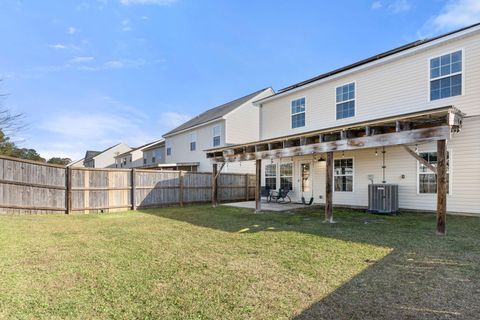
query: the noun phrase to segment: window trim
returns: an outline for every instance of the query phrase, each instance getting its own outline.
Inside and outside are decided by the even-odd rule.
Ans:
[[[353,156],[344,156],[346,157],[339,156],[341,157],[336,156],[333,160],[332,167],[333,165],[332,181],[332,185],[333,193],[346,194],[350,194],[355,192],[355,174],[356,170],[355,165],[355,157]],[[335,188],[335,160],[346,160],[348,159],[352,159],[352,171],[353,169],[352,178],[352,191],[336,191]]]
[[[289,110],[290,116],[289,118],[290,122],[290,129],[293,130],[299,129],[307,127],[307,119],[306,115],[307,105],[307,100],[306,96],[299,96],[301,97],[294,98],[290,100]],[[292,113],[292,102],[303,98],[305,101],[304,112]],[[300,113],[304,113],[305,114],[304,121],[304,126],[297,127],[293,128],[292,123],[292,119],[293,115],[302,114]]]
[[[263,169],[264,171],[264,185],[266,188],[267,184],[267,178],[275,178],[275,189],[273,190],[278,190],[277,187],[278,185],[279,187],[279,170],[280,166],[278,162],[272,162],[274,163],[269,162],[271,163],[266,163]],[[274,165],[275,167],[275,175],[273,176],[267,176],[267,172],[266,167],[269,165]]]
[[[452,189],[453,183],[453,165],[452,167],[453,161],[453,153],[452,149],[447,148],[446,150],[448,154],[450,165],[449,164],[449,169],[447,173],[449,180],[447,197],[452,196],[453,194],[453,187]],[[415,160],[416,170],[416,189],[417,195],[422,196],[435,196],[436,198],[437,193],[421,193],[419,192],[420,186],[419,178],[420,174],[421,174],[419,168],[421,163],[417,160]],[[423,150],[419,150],[418,153],[429,153],[436,152],[438,151],[434,148],[430,148]],[[437,156],[438,158],[438,153]]]
[[[440,53],[433,56],[427,57],[427,79],[428,83],[427,102],[434,103],[438,101],[444,101],[448,99],[460,97],[465,96],[465,50],[462,46],[461,48],[459,48]],[[438,77],[431,80],[430,73],[430,64],[432,59],[438,58],[444,55],[451,54],[458,51],[461,51],[462,59],[462,71],[458,73],[453,74],[448,75],[450,76]],[[447,77],[453,76],[458,74],[462,74],[462,79],[461,86],[462,86],[460,95],[452,96],[445,98],[440,98],[435,100],[431,100],[431,81],[438,80]]]
[[[189,134],[189,150],[190,152],[194,152],[197,151],[197,136],[196,132],[193,132]],[[192,150],[192,142],[194,147]]]
[[[173,154],[173,150],[171,142],[170,141],[165,143],[165,151],[166,157],[174,155]]]
[[[278,165],[278,191],[281,187],[281,177],[282,179],[281,172],[281,166],[285,164],[291,164],[292,168],[292,175],[290,176],[285,176],[287,177],[291,177],[292,181],[292,189],[288,191],[290,192],[294,192],[294,179],[295,175],[294,166],[294,161],[289,161],[285,162],[279,162]]]
[[[357,82],[358,81],[354,80],[346,83],[335,86],[334,95],[334,101],[335,105],[334,112],[334,117],[335,121],[341,121],[347,119],[352,119],[356,117],[357,115],[357,101],[358,103],[357,94]],[[340,102],[340,103],[337,103],[336,98],[336,92],[337,88],[342,87],[346,85],[352,84],[353,83],[355,88],[354,93],[354,99]],[[354,101],[354,115],[351,117],[344,118],[338,119],[337,116],[337,105],[341,103],[350,102],[348,101]]]
[[[212,127],[212,145],[213,147],[217,147],[221,145],[222,143],[221,139],[222,133],[222,128],[221,124],[217,124]],[[219,137],[219,144],[215,146],[214,139],[217,137]],[[215,135],[215,129],[218,128],[219,130],[219,134],[217,135]]]

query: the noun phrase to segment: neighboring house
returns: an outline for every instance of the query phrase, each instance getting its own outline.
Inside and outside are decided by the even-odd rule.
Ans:
[[[84,167],[84,158],[81,159],[76,161],[74,161],[66,165],[68,167]]]
[[[120,143],[101,151],[87,151],[84,160],[84,166],[91,168],[116,168],[115,157],[124,152],[131,150],[131,148],[124,143]]]
[[[253,101],[270,96],[275,92],[270,88],[266,88],[255,92],[238,99],[208,110],[195,117],[167,133],[162,136],[165,138],[166,158],[165,163],[173,166],[182,167],[191,167],[193,171],[212,172],[212,163],[206,158],[204,150],[212,148],[258,140],[259,138],[259,109],[252,104]],[[224,172],[254,172],[254,165],[252,162],[241,164],[233,164],[224,169]]]
[[[158,144],[163,143],[163,139],[154,141],[141,146],[130,150],[120,154],[115,157],[116,168],[136,168],[143,167],[145,164],[144,154],[144,150],[150,147]],[[161,153],[158,157],[159,161],[162,157]]]
[[[416,157],[415,153],[427,163],[437,166],[437,145],[447,141],[447,207],[450,212],[480,213],[480,199],[478,192],[480,181],[480,23],[439,37],[414,42],[288,87],[254,103],[260,107],[260,138],[256,143],[242,144],[232,147],[208,150],[207,157],[221,162],[242,159],[262,159],[262,186],[289,189],[294,202],[313,195],[315,203],[325,203],[326,189],[326,156],[333,152],[333,205],[366,207],[368,202],[368,184],[385,182],[399,185],[399,208],[422,210],[434,210],[437,205],[437,175]],[[404,145],[414,152],[407,152]]]

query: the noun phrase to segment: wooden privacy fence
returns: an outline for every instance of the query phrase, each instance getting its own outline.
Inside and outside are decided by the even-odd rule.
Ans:
[[[210,202],[212,198],[212,173],[189,172],[183,171],[165,171],[138,169],[111,169],[71,168],[0,156],[0,213],[37,213],[58,212],[62,213],[79,212],[106,212],[114,210],[124,210],[142,208],[152,208],[173,205],[179,205]],[[250,200],[255,198],[255,175],[245,174],[226,173],[218,175],[218,201],[235,201]]]

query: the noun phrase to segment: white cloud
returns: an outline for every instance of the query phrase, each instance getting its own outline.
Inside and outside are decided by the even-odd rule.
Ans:
[[[49,45],[48,46],[48,47],[58,50],[67,49],[67,46],[63,44],[51,44]]]
[[[79,63],[90,62],[94,60],[94,57],[90,56],[78,56],[80,57],[75,57],[69,60],[68,63],[69,64],[74,64]]]
[[[122,31],[127,32],[127,31],[131,31],[132,29],[131,24],[130,26],[130,21],[128,19],[124,19],[122,22]]]
[[[72,35],[76,33],[78,30],[74,27],[70,27],[67,29],[67,33]]]
[[[141,16],[140,19],[143,20],[148,20],[149,19],[148,16]]]
[[[457,28],[465,26],[476,23],[480,21],[480,0],[454,0],[447,3],[447,4],[442,10],[440,14],[432,18],[430,22],[436,30],[441,31]]]
[[[126,6],[135,5],[152,5],[165,6],[169,6],[178,1],[176,0],[120,0],[120,3]]]
[[[109,61],[105,63],[104,67],[107,69],[120,69],[124,67],[125,66],[123,62],[121,61],[116,60],[114,61]]]
[[[396,0],[388,7],[391,12],[395,14],[405,12],[411,9],[411,4],[406,0]]]
[[[372,9],[375,10],[382,8],[383,6],[381,2],[382,1],[374,1],[371,6]]]
[[[188,115],[174,112],[165,112],[161,114],[161,123],[168,129],[172,129],[178,126],[191,119],[192,117]]]

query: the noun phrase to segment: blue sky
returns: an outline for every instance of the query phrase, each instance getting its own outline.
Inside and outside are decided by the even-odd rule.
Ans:
[[[138,0],[42,1],[0,0],[0,37],[2,41],[0,64],[1,92],[9,95],[3,104],[25,115],[28,126],[17,139],[21,145],[36,148],[44,157],[59,156],[81,158],[86,149],[101,150],[120,141],[136,146],[161,137],[163,133],[204,110],[234,99],[261,88],[271,86],[276,90],[302,80],[417,39],[435,35],[480,21],[480,0],[433,0],[269,1]]]

